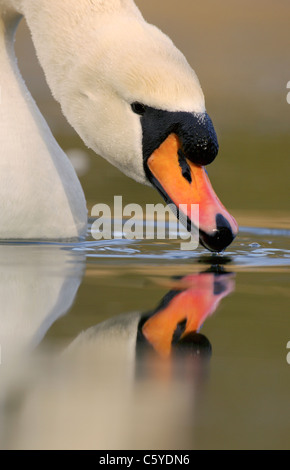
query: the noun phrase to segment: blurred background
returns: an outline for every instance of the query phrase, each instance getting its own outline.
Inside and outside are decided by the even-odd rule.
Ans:
[[[289,226],[289,210],[290,190],[289,179],[290,161],[289,157],[290,139],[290,106],[287,102],[287,84],[290,79],[290,36],[289,31],[290,3],[286,0],[259,0],[255,1],[221,0],[217,2],[210,0],[181,0],[177,1],[135,0],[147,20],[156,25],[172,38],[176,45],[185,55],[198,76],[205,94],[207,110],[213,121],[219,138],[220,148],[219,156],[209,168],[211,180],[217,193],[227,208],[231,209],[241,224],[254,225],[260,224]],[[37,60],[26,25],[23,20],[17,33],[16,48],[20,68],[27,84],[60,144],[73,160],[78,172],[90,207],[97,202],[113,204],[113,195],[122,195],[126,204],[132,202],[143,204],[160,201],[160,197],[155,191],[134,182],[86,148],[62,115],[59,105],[52,98]]]

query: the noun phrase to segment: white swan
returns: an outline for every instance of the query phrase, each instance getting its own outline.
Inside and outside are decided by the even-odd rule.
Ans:
[[[209,163],[215,158],[218,148],[215,132],[205,109],[204,98],[198,79],[182,54],[160,30],[146,22],[132,0],[0,0],[0,52],[2,101],[0,108],[0,210],[1,217],[0,238],[78,238],[85,235],[87,215],[84,196],[77,178],[67,158],[57,144],[24,84],[17,67],[13,49],[13,37],[22,14],[26,18],[38,56],[53,95],[60,103],[65,116],[87,145],[136,181],[155,186],[167,201],[173,201],[177,206],[181,203],[198,203],[200,207],[200,237],[203,244],[210,249],[220,251],[232,241],[237,232],[237,224],[218,200],[201,165]]]

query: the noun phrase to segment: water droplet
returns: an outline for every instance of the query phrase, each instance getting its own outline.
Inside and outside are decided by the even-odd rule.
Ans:
[[[254,248],[259,248],[262,246],[258,243],[254,242],[248,245],[251,247]]]

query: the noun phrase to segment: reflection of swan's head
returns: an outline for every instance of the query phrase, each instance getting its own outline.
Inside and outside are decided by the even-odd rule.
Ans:
[[[51,361],[46,368],[41,361],[41,380],[27,392],[22,409],[17,413],[16,432],[10,433],[14,443],[13,448],[96,448],[110,448],[126,449],[133,446],[138,449],[145,444],[151,448],[186,448],[192,444],[192,433],[188,432],[194,421],[194,406],[198,404],[198,395],[207,379],[211,347],[206,337],[196,331],[204,320],[214,311],[220,300],[232,291],[234,287],[232,276],[213,273],[201,273],[173,281],[173,290],[163,300],[157,309],[148,316],[135,313],[113,317],[81,333],[65,351],[63,356],[57,357],[53,367]],[[39,427],[40,421],[46,424]]]
[[[173,288],[165,295],[156,309],[146,314],[130,314],[114,317],[93,327],[82,333],[74,340],[68,350],[72,354],[75,350],[79,355],[81,350],[86,357],[98,358],[111,357],[113,361],[135,362],[135,356],[146,355],[148,351],[151,358],[159,357],[166,360],[173,357],[190,356],[202,356],[206,359],[211,356],[211,345],[208,339],[200,333],[200,329],[207,318],[215,312],[223,298],[229,295],[235,288],[234,276],[230,273],[203,272],[197,274],[189,275],[173,281]]]

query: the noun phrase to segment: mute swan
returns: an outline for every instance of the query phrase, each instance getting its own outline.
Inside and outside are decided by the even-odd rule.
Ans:
[[[147,23],[132,0],[0,0],[0,50],[2,102],[0,109],[1,169],[0,183],[1,219],[0,239],[26,238],[54,239],[77,238],[85,236],[87,216],[84,194],[75,173],[67,158],[57,144],[22,80],[16,62],[13,49],[13,37],[22,14],[26,18],[38,56],[54,98],[60,103],[65,116],[87,145],[127,175],[142,183],[154,185],[166,200],[175,204],[198,203],[200,208],[200,242],[212,251],[220,251],[226,248],[237,234],[238,226],[219,201],[213,190],[203,167],[214,159],[218,151],[217,139],[211,120],[206,112],[203,93],[196,75],[182,54],[159,29]],[[186,214],[189,225],[190,212]]]

